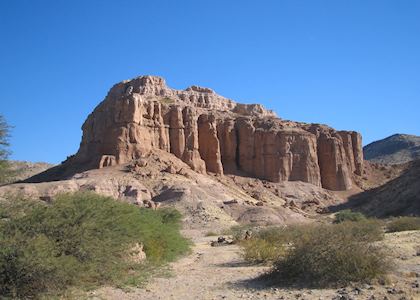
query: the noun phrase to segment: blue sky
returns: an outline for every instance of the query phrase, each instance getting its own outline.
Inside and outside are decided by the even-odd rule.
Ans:
[[[189,0],[167,1],[116,1],[96,0],[82,1],[42,0],[36,1],[0,0],[0,112],[14,128],[11,140],[12,159],[36,161],[59,162],[77,151],[81,137],[81,126],[86,117],[103,98],[114,83],[144,74],[164,76],[170,87],[183,89],[192,84],[210,87],[220,94],[244,103],[260,103],[276,111],[280,117],[299,121],[323,123],[338,129],[356,130],[362,133],[365,144],[395,133],[420,134],[420,1],[368,1],[346,1],[342,0],[320,1],[279,0],[267,1],[226,0],[198,1]]]

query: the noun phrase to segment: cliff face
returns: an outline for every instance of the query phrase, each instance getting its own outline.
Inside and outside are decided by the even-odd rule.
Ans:
[[[129,81],[121,82],[112,88],[103,102],[98,105],[83,124],[83,136],[79,151],[70,161],[96,168],[125,163],[143,156],[153,149],[160,149],[172,153],[200,173],[211,172],[219,174],[241,174],[277,182],[282,181],[302,181],[333,190],[345,190],[351,187],[353,175],[361,175],[363,166],[363,155],[360,134],[352,131],[337,131],[324,125],[300,123],[280,120],[272,111],[265,110],[261,105],[251,105],[239,104],[218,95],[210,89],[193,86],[182,91],[169,89],[162,78],[149,76],[142,76]]]

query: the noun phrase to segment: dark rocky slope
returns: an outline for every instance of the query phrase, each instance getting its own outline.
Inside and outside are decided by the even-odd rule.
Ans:
[[[363,153],[365,159],[373,162],[387,164],[399,164],[408,162],[413,160],[420,159],[420,136],[411,135],[403,134],[396,134],[386,138],[369,144],[363,148]]]
[[[381,217],[398,216],[420,216],[420,159],[409,163],[407,169],[398,177],[378,187],[350,197],[348,202],[342,205],[332,208],[333,212],[344,208],[350,208],[360,211],[369,216]]]

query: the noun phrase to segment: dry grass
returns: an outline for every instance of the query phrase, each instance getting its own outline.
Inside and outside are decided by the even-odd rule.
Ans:
[[[388,223],[386,227],[388,232],[397,232],[413,230],[420,230],[420,218],[418,217],[399,217],[401,218],[396,218],[392,220]]]

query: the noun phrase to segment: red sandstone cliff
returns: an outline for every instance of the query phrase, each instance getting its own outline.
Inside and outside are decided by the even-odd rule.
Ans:
[[[363,157],[361,137],[359,133],[351,131],[337,131],[324,125],[301,123],[281,120],[271,111],[266,110],[260,105],[250,105],[238,104],[233,101],[220,96],[210,89],[193,86],[182,91],[169,89],[161,77],[144,76],[116,84],[110,91],[103,102],[98,105],[83,124],[83,136],[79,151],[67,162],[88,165],[92,168],[99,168],[116,164],[122,164],[141,157],[153,149],[160,149],[172,153],[200,173],[209,172],[220,174],[230,174],[237,173],[274,181],[302,181],[333,190],[345,190],[351,188],[353,175],[361,175],[363,167]]]

